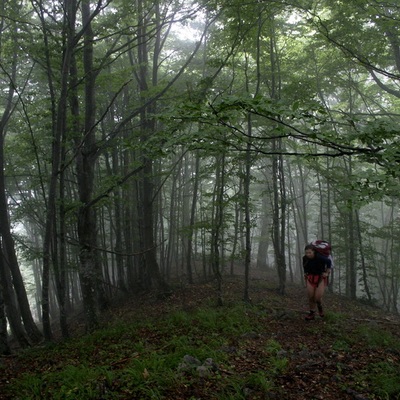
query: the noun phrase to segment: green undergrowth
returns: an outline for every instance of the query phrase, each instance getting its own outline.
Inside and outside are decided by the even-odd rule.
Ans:
[[[334,380],[343,384],[343,390],[349,387],[359,391],[372,394],[374,399],[396,399],[400,391],[400,339],[378,325],[368,324],[350,324],[349,316],[329,311],[323,319],[304,323],[302,315],[278,312],[274,312],[263,304],[251,305],[240,303],[222,307],[205,306],[193,311],[178,310],[160,313],[159,317],[143,316],[129,322],[122,320],[114,322],[108,327],[82,337],[21,352],[18,356],[18,363],[27,367],[7,386],[7,395],[13,399],[190,399],[206,398],[222,400],[261,399],[282,395],[278,380],[289,373],[295,359],[301,360],[308,349],[314,350],[312,342],[302,343],[302,339],[313,337],[320,339],[326,359],[335,360],[328,363]],[[209,358],[218,367],[200,376],[196,366],[182,369],[183,361],[188,354],[204,365]],[[360,366],[351,370],[345,368],[345,363],[357,365],[357,356],[373,351],[380,357],[358,362]],[[282,335],[277,335],[282,330],[296,325],[300,327]]]
[[[363,367],[355,376],[358,383],[361,388],[367,388],[369,392],[373,393],[380,399],[388,400],[393,399],[400,400],[400,340],[391,333],[378,326],[361,325],[357,328],[356,333],[359,339],[364,345],[363,347],[365,351],[380,350],[381,354],[379,358],[371,357],[370,363]]]
[[[37,370],[30,368],[9,384],[8,390],[13,399],[117,399],[122,398],[155,399],[168,398],[168,393],[178,387],[190,387],[196,379],[192,371],[179,372],[179,367],[185,355],[190,355],[203,362],[210,358],[218,365],[228,365],[229,352],[223,350],[247,332],[260,332],[262,328],[260,321],[254,318],[245,304],[236,306],[216,308],[210,307],[198,309],[194,312],[176,311],[159,319],[147,318],[127,324],[125,321],[77,339],[72,339],[60,344],[31,349],[19,355],[19,361],[23,364],[37,366]],[[242,380],[250,380],[253,385],[263,387],[272,386],[268,378],[250,374]],[[216,381],[223,379],[219,371],[210,375],[209,380]],[[222,385],[226,389],[235,379]]]
[[[374,394],[380,399],[390,400],[393,399],[400,399],[400,366],[394,362],[389,356],[386,361],[372,362],[367,366],[357,373],[355,376],[358,387],[365,389]]]
[[[343,390],[347,391],[349,387],[355,389],[355,393],[369,393],[368,399],[391,400],[400,400],[400,338],[373,320],[368,323],[353,325],[350,318],[339,314],[334,314],[325,320],[330,323],[308,327],[310,331],[330,339],[326,340],[326,354],[331,358],[333,354],[345,362],[338,361],[334,377],[342,381]],[[361,394],[359,398],[365,398]]]

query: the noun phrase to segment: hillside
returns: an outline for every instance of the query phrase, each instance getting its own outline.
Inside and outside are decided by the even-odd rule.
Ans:
[[[225,280],[225,306],[215,307],[215,289],[212,283],[174,288],[174,292],[168,299],[160,300],[148,293],[110,309],[104,319],[102,329],[90,335],[75,334],[79,336],[66,342],[28,350],[1,360],[0,399],[232,399],[400,399],[400,316],[383,314],[380,310],[329,293],[325,295],[326,316],[309,322],[304,321],[306,299],[304,288],[297,286],[289,287],[285,297],[279,296],[274,289],[275,283],[255,278],[251,283],[252,304],[244,304],[241,300],[243,286],[241,277]]]

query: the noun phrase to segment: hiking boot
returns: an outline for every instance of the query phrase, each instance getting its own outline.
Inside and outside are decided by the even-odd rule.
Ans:
[[[315,318],[315,311],[310,311],[305,318],[305,320],[314,320]]]
[[[318,309],[318,312],[320,317],[324,317],[324,315],[323,308],[321,304],[319,304],[317,305]]]

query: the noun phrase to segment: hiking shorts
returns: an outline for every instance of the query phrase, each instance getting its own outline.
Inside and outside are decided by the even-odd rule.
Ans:
[[[306,278],[307,281],[315,288],[317,288],[322,279],[323,283],[324,281],[324,286],[327,286],[328,284],[328,277],[322,277],[322,275],[318,275],[308,274]]]

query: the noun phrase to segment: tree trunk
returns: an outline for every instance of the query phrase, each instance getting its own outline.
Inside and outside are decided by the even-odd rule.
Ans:
[[[301,164],[297,164],[294,170],[288,162],[287,168],[289,180],[289,191],[293,206],[291,210],[292,211],[296,234],[296,247],[294,251],[296,263],[295,271],[293,271],[294,279],[297,278],[300,282],[304,284],[302,260],[303,250],[308,240],[307,213],[306,200],[307,192],[305,188],[305,179],[303,175]],[[289,226],[288,228],[288,238],[289,236]],[[289,225],[289,217],[287,222]]]
[[[281,155],[272,157],[272,176],[273,198],[273,216],[272,239],[274,248],[275,258],[279,281],[278,292],[284,296],[286,287],[286,270],[285,247],[286,211],[286,198],[285,177],[283,167],[283,157]],[[279,62],[278,53],[276,47],[276,42],[275,19],[272,14],[269,21],[270,33],[270,38],[269,45],[270,49],[271,89],[271,98],[275,100],[279,99],[281,86]],[[282,139],[274,139],[272,142],[272,149],[273,153],[279,153],[282,146]]]
[[[357,210],[355,213],[355,223],[356,221],[355,228],[357,233],[359,248],[361,268],[361,275],[362,281],[364,285],[364,289],[368,299],[371,303],[372,299],[371,291],[370,289],[368,279],[368,274],[365,259],[363,248],[363,242],[361,228],[359,212]]]
[[[233,276],[234,274],[234,269],[236,257],[237,248],[239,243],[239,236],[240,232],[239,228],[240,222],[240,210],[241,206],[240,199],[240,195],[239,197],[235,202],[235,214],[233,228],[234,230],[233,235],[232,252],[230,258],[230,275]],[[239,186],[237,194],[241,195],[242,189],[242,180],[239,180]]]
[[[196,214],[196,210],[198,199],[199,182],[200,160],[199,152],[197,151],[195,154],[195,162],[194,171],[192,175],[193,184],[192,193],[192,197],[190,214],[190,218],[188,230],[187,249],[186,270],[188,278],[188,283],[191,284],[193,283],[193,268],[192,264],[193,256],[193,240],[195,220]]]
[[[79,273],[86,320],[86,327],[88,331],[94,330],[98,324],[98,307],[104,295],[104,289],[102,285],[101,272],[97,257],[97,230],[96,213],[91,203],[93,193],[95,161],[97,148],[95,140],[95,118],[96,114],[95,97],[95,90],[96,74],[93,68],[93,48],[94,38],[91,23],[92,17],[90,11],[90,0],[82,0],[82,23],[85,28],[83,44],[83,64],[85,75],[84,106],[85,104],[83,133],[81,140],[77,140],[76,147],[76,167],[80,207],[78,215],[78,230],[80,268]],[[80,118],[78,113],[74,118]]]
[[[285,231],[286,227],[285,223],[286,219],[286,205],[283,167],[282,162],[282,156],[275,156],[272,163],[273,185],[273,218],[272,239],[274,247],[275,260],[278,274],[279,283],[278,292],[284,296],[286,288],[286,271],[285,248]],[[279,147],[274,139],[273,146],[274,151]]]
[[[346,290],[348,296],[353,299],[356,299],[357,295],[357,265],[356,261],[357,245],[356,235],[355,214],[355,208],[353,200],[349,198],[348,203],[349,205],[346,214],[347,214],[346,218],[348,222],[348,228],[347,232],[348,236],[348,260],[346,278],[347,285]],[[352,164],[352,160],[353,159],[349,158],[348,168],[348,172],[349,176],[352,176],[353,168]]]
[[[7,355],[11,353],[11,351],[8,342],[7,321],[5,309],[5,306],[3,294],[2,286],[0,283],[0,355]]]
[[[357,276],[356,253],[356,244],[354,226],[355,223],[354,218],[354,209],[351,200],[350,201],[351,205],[349,210],[346,214],[348,223],[347,226],[348,242],[348,258],[346,278],[347,285],[346,286],[346,294],[352,299],[356,299],[357,285]]]
[[[9,322],[10,328],[12,333],[20,346],[23,348],[30,346],[30,344],[23,326],[21,322],[21,315],[19,311],[15,294],[12,285],[10,272],[6,265],[6,261],[3,252],[2,248],[0,246],[0,289],[3,299],[6,315]]]
[[[260,235],[257,254],[257,268],[263,270],[263,271],[267,270],[268,266],[267,260],[268,256],[268,250],[270,243],[270,234],[269,213],[270,207],[268,207],[267,197],[264,193],[262,196],[262,215],[260,219]]]
[[[117,283],[118,289],[125,293],[127,293],[125,267],[125,257],[121,254],[124,250],[123,242],[123,213],[122,198],[121,194],[123,190],[119,188],[114,191],[113,201],[114,199],[114,209],[115,231],[115,242],[114,242],[116,270],[117,278]],[[113,149],[111,155],[112,161],[112,165],[109,170],[110,175],[118,176],[120,170],[119,153],[117,149]]]
[[[154,201],[153,197],[154,193],[153,186],[153,161],[146,151],[145,147],[152,132],[155,132],[156,126],[153,114],[155,111],[155,104],[154,102],[146,107],[142,107],[140,114],[141,130],[141,141],[143,145],[142,162],[144,166],[142,173],[141,198],[142,216],[142,233],[145,268],[151,280],[151,285],[154,285],[158,292],[168,292],[168,286],[161,274],[157,260],[156,253],[156,248],[154,236]],[[138,77],[139,81],[139,89],[143,100],[148,96],[149,67],[148,36],[146,22],[147,18],[144,9],[143,0],[138,0],[138,17],[139,23],[138,32],[139,36],[138,51],[139,73]],[[153,60],[153,71],[152,80],[153,86],[156,82],[156,71],[158,63],[155,57]],[[155,53],[154,57],[159,56],[156,48]]]
[[[59,316],[60,326],[63,338],[69,338],[69,331],[67,317],[67,275],[66,271],[68,263],[67,250],[66,214],[65,205],[65,160],[66,156],[65,151],[65,143],[66,137],[64,134],[61,152],[61,167],[59,189],[59,197],[60,201],[59,210],[59,247],[58,245],[59,253],[57,259],[54,254],[54,266],[56,293],[59,310]],[[53,241],[57,241],[56,236]]]
[[[8,208],[5,183],[4,168],[5,164],[4,155],[4,124],[0,122],[0,233],[3,240],[2,243],[4,258],[3,268],[8,268],[11,272],[13,284],[18,301],[19,311],[23,321],[25,329],[30,339],[34,343],[38,343],[42,339],[42,335],[36,325],[33,319],[24,283],[18,263],[17,257],[15,250],[14,240],[11,233],[11,228],[8,213]],[[5,296],[8,294],[3,292]]]
[[[123,203],[123,236],[124,238],[126,251],[128,255],[126,261],[128,290],[133,291],[139,284],[139,268],[140,260],[143,256],[139,254],[142,247],[142,239],[139,232],[138,201],[138,184],[136,181],[131,185],[122,189],[122,195],[125,200]],[[129,170],[134,154],[130,151],[126,150],[123,155],[123,160],[125,175]],[[137,255],[132,254],[137,252]],[[135,240],[132,238],[138,238]]]
[[[225,182],[225,156],[223,153],[221,157],[216,159],[216,176],[214,190],[214,199],[213,204],[214,208],[211,232],[211,264],[217,286],[216,288],[217,292],[217,306],[223,306],[223,291],[222,284],[223,280],[221,270],[221,231],[223,223],[224,202],[223,194],[224,196]]]
[[[43,262],[42,285],[42,321],[45,340],[52,340],[52,335],[50,321],[49,284],[51,261],[52,257],[51,253],[57,253],[56,213],[57,193],[57,188],[60,176],[60,168],[62,141],[65,137],[67,112],[67,102],[68,82],[74,42],[75,23],[76,13],[76,1],[70,0],[66,2],[64,18],[66,28],[65,37],[65,47],[62,52],[63,56],[61,62],[62,69],[60,75],[61,79],[60,84],[60,94],[56,110],[56,101],[53,88],[53,74],[47,40],[47,33],[44,9],[40,10],[43,28],[46,50],[47,74],[50,91],[52,95],[53,131],[53,141],[51,159],[51,174],[46,202],[47,209],[46,213],[45,230],[43,244]],[[57,283],[56,286],[62,292],[58,294],[58,300],[63,303],[65,299],[60,278],[59,269],[63,267],[53,254],[54,265]],[[62,319],[61,324],[64,335],[67,335],[64,305],[60,304],[60,315]],[[60,188],[60,193],[62,194],[63,188]]]
[[[250,302],[249,289],[249,277],[250,273],[251,253],[251,228],[250,205],[250,201],[251,159],[251,146],[252,126],[251,117],[249,113],[247,123],[247,127],[248,139],[246,147],[245,164],[245,172],[243,180],[244,200],[244,208],[245,230],[245,260],[244,266],[245,274],[244,287],[243,300],[246,302]]]
[[[2,244],[4,259],[1,268],[8,268],[12,276],[12,281],[18,301],[19,309],[24,325],[26,331],[31,341],[37,343],[42,339],[42,335],[36,325],[33,319],[26,291],[16,255],[14,241],[12,236],[10,223],[6,189],[5,162],[4,152],[6,129],[7,124],[12,112],[14,89],[16,74],[16,55],[14,54],[12,78],[10,84],[4,111],[0,123],[0,234],[2,238]],[[9,295],[4,290],[3,292],[4,296]]]
[[[172,266],[177,267],[177,248],[176,248],[178,240],[178,224],[177,207],[176,203],[178,202],[177,197],[178,188],[179,184],[177,181],[180,173],[181,163],[179,161],[177,169],[173,173],[171,185],[171,189],[169,197],[169,217],[168,240],[165,261],[165,269],[166,273],[165,275],[169,280],[171,273]]]

